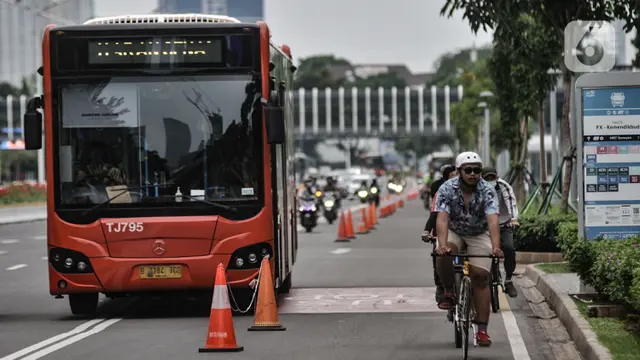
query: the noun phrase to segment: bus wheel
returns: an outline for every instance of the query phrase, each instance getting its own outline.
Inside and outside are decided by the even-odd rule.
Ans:
[[[278,293],[281,294],[287,294],[290,292],[292,285],[292,273],[289,274],[289,275],[280,286],[278,289]]]
[[[97,293],[85,293],[81,294],[69,294],[69,302],[72,314],[75,315],[92,315],[96,313],[98,304],[99,294]]]

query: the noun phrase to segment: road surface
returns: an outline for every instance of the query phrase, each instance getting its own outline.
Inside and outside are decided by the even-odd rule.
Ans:
[[[44,222],[0,226],[0,360],[27,359],[93,360],[132,359],[241,359],[342,360],[459,359],[462,352],[454,347],[452,323],[445,322],[445,313],[435,307],[430,248],[418,239],[427,216],[419,201],[412,201],[389,218],[381,219],[376,229],[347,243],[334,242],[338,226],[322,223],[310,234],[301,233],[297,263],[294,268],[292,292],[281,299],[280,321],[288,329],[283,332],[247,332],[253,320],[252,316],[234,316],[237,343],[245,347],[243,353],[201,354],[197,350],[205,344],[210,303],[205,302],[164,299],[133,299],[103,300],[97,318],[80,319],[70,316],[67,300],[54,299],[48,293]],[[554,359],[543,331],[521,295],[515,299],[501,299],[511,309],[491,316],[489,332],[494,342],[492,348],[470,348],[470,359],[513,360],[531,360]]]

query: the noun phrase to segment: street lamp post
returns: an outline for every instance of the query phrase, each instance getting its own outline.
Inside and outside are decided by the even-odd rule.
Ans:
[[[478,103],[478,107],[484,107],[484,113],[483,146],[483,153],[482,157],[484,162],[489,163],[490,161],[490,111],[488,103],[485,101]],[[482,91],[479,96],[484,99],[487,99],[493,97],[493,93],[489,91]]]

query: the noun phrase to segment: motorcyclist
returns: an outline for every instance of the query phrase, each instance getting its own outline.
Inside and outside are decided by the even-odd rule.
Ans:
[[[380,192],[380,188],[377,182],[377,179],[373,178],[375,179],[372,179],[369,189],[370,196],[372,196],[375,200],[376,206],[378,206],[379,202]],[[376,189],[374,194],[374,188]]]
[[[332,176],[328,176],[326,179],[327,182],[325,186],[324,185],[323,193],[332,192],[334,195],[337,207],[341,206],[340,205],[340,200],[341,198],[340,193],[335,180]]]
[[[314,198],[315,196],[316,189],[315,188],[315,179],[312,177],[310,177],[304,180],[304,186],[299,194],[300,198]]]

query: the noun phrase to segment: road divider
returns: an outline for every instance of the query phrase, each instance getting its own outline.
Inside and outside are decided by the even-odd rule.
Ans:
[[[387,195],[383,198],[379,207],[372,203],[345,210],[340,213],[336,238],[335,242],[348,242],[356,238],[356,234],[365,234],[375,229],[376,225],[379,224],[379,217],[384,218],[391,216],[400,208],[404,207],[406,201],[413,199],[417,199],[419,195],[418,190],[413,189],[408,191],[406,195]],[[353,212],[357,212],[356,223],[353,222]]]

